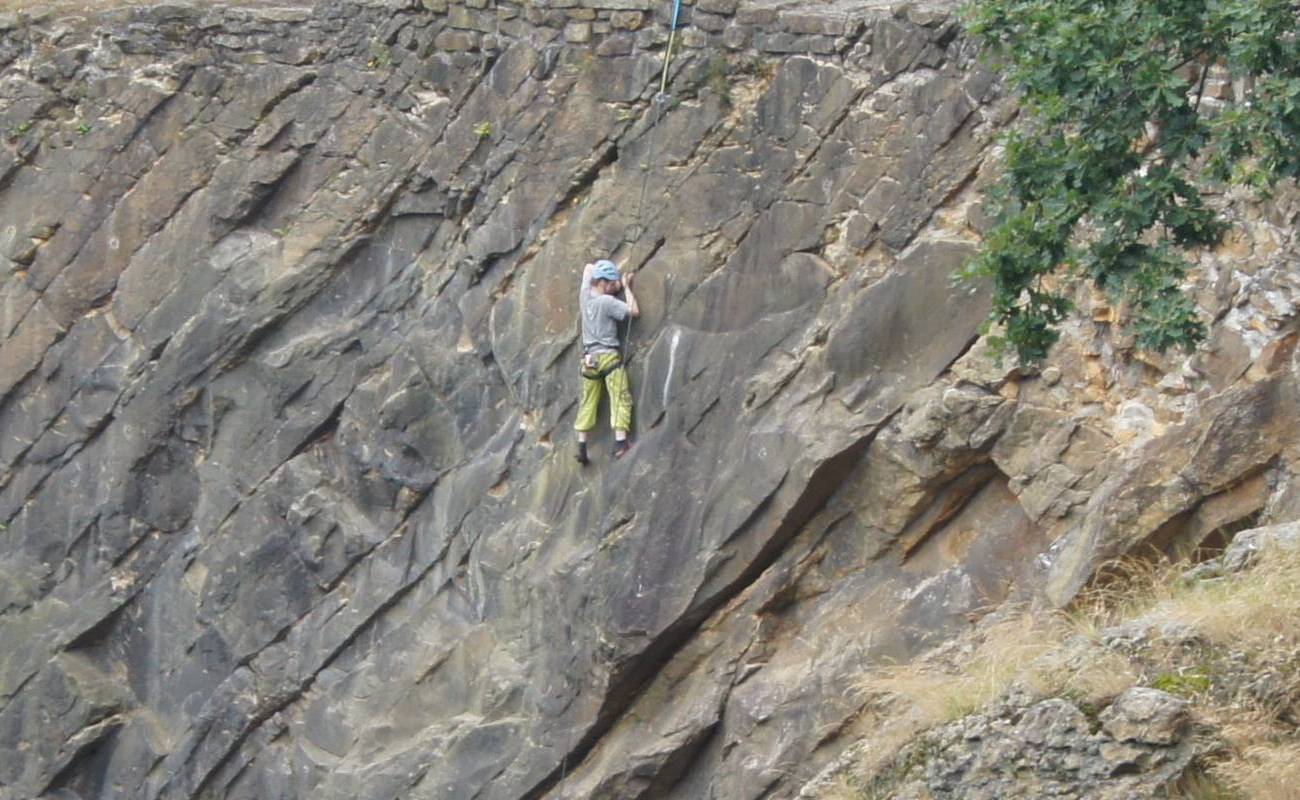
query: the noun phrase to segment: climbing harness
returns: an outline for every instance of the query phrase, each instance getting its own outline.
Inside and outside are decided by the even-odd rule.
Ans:
[[[584,359],[584,367],[581,373],[582,378],[586,380],[597,381],[601,381],[610,374],[623,366],[623,355],[621,351],[618,359],[603,369],[599,370],[592,370],[587,367],[587,363]],[[630,334],[630,317],[628,334]]]

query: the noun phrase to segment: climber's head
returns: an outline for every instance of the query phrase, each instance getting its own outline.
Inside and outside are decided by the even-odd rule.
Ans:
[[[610,293],[617,292],[620,287],[620,274],[618,268],[612,261],[602,259],[595,262],[592,277],[593,286],[603,293]]]

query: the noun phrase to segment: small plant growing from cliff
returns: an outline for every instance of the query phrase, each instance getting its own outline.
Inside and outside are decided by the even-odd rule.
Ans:
[[[775,64],[771,61],[756,55],[741,62],[738,67],[737,71],[741,74],[763,80],[767,80],[771,78],[775,75]]]
[[[384,69],[390,67],[393,62],[393,58],[390,48],[377,40],[371,40],[369,48],[370,57],[366,65],[370,69]]]
[[[732,102],[730,71],[730,65],[726,57],[721,55],[714,55],[708,60],[706,68],[706,84],[720,99],[724,107],[730,108]]]
[[[1086,280],[1127,307],[1138,346],[1158,351],[1197,344],[1206,329],[1183,285],[1191,267],[1187,251],[1217,243],[1228,225],[1206,202],[1204,191],[1239,184],[1267,193],[1280,180],[1300,176],[1300,20],[1293,1],[1275,0],[972,0],[965,13],[972,32],[994,55],[1022,104],[1019,126],[1006,136],[1001,177],[987,194],[994,224],[980,253],[960,275],[992,283],[992,309],[987,330],[998,326],[994,348],[1011,350],[1026,364],[1041,360],[1058,337],[1057,326],[1070,313],[1072,286]],[[1206,90],[1217,81],[1219,98]]]
[[[92,126],[86,122],[81,122],[76,127],[76,132],[81,136],[86,136],[91,132]]]
[[[1158,674],[1151,682],[1151,687],[1168,693],[1186,697],[1190,697],[1207,692],[1211,686],[1211,678],[1206,672],[1199,668],[1193,668],[1189,670],[1179,670]]]
[[[13,140],[19,138],[31,130],[32,124],[30,121],[24,121],[11,127],[8,131],[8,139]]]
[[[490,137],[494,131],[490,121],[482,121],[473,128],[473,132],[479,139],[486,139]]]

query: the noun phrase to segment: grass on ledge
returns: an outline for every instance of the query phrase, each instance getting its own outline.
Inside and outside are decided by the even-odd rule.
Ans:
[[[1254,568],[1212,580],[1184,580],[1185,564],[1120,563],[1066,612],[1014,612],[982,627],[973,646],[943,663],[917,663],[877,669],[864,676],[855,688],[885,716],[907,715],[923,730],[982,710],[1015,685],[1037,697],[1066,697],[1085,709],[1101,707],[1132,685],[1154,686],[1188,698],[1196,716],[1220,731],[1222,750],[1170,795],[1185,800],[1292,800],[1300,783],[1300,735],[1294,715],[1300,713],[1300,553],[1275,549],[1262,553]],[[1201,643],[1191,648],[1164,647],[1157,641],[1137,653],[1104,646],[1101,632],[1112,626],[1139,619],[1156,623],[1179,623],[1195,633]],[[1244,685],[1259,675],[1270,675],[1279,689],[1268,703],[1253,697]],[[845,791],[854,781],[842,781],[834,797],[865,797]]]

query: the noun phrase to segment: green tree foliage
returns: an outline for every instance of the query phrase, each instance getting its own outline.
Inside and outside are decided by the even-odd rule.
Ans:
[[[1237,182],[1265,192],[1300,171],[1300,4],[1275,0],[972,0],[965,13],[971,30],[992,52],[1021,102],[1021,119],[1005,141],[1004,172],[988,194],[995,224],[980,254],[962,270],[964,279],[992,279],[993,305],[988,327],[1002,326],[994,345],[1014,351],[1026,364],[1041,360],[1057,338],[1056,326],[1072,308],[1066,294],[1078,280],[1088,280],[1127,306],[1139,346],[1161,352],[1173,345],[1191,347],[1205,335],[1192,300],[1180,288],[1189,267],[1186,250],[1218,242],[1226,226],[1202,197],[1205,189]],[[1235,97],[1213,102],[1204,96],[1211,73],[1232,79]]]

